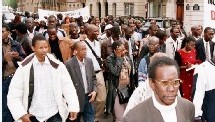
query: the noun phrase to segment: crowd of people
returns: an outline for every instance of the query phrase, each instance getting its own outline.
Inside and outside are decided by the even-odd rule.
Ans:
[[[78,122],[82,121],[87,122],[100,122],[103,115],[113,115],[113,122],[158,122],[162,121],[169,122],[186,122],[201,121],[213,122],[215,119],[215,83],[213,82],[215,69],[215,42],[212,41],[215,35],[214,29],[210,27],[203,28],[201,25],[192,26],[190,32],[185,32],[178,21],[172,21],[171,25],[172,27],[165,30],[160,29],[155,20],[151,20],[150,27],[146,30],[142,30],[142,21],[129,18],[128,23],[126,23],[121,19],[114,21],[114,17],[110,15],[101,20],[97,17],[90,17],[88,21],[84,23],[82,17],[76,18],[64,17],[60,14],[56,16],[51,15],[39,21],[34,17],[27,15],[22,23],[20,15],[16,15],[14,20],[11,23],[2,25],[2,58],[3,68],[2,73],[3,77],[2,82],[2,108],[3,122],[11,122],[15,121],[30,122]]]

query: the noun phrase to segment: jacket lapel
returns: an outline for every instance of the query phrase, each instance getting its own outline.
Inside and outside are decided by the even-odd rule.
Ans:
[[[74,65],[73,65],[77,76],[82,85],[83,89],[84,87],[84,85],[83,80],[81,75],[82,75],[78,61],[76,57],[76,56],[73,57],[74,63]]]
[[[89,76],[90,76],[89,72],[90,74],[89,70],[90,68],[88,64],[88,61],[85,57],[85,68],[87,81],[88,87],[88,91],[90,87],[90,82],[89,79],[90,79]]]
[[[205,49],[203,39],[200,41],[201,46],[199,47],[201,47],[204,54],[205,56]]]
[[[177,99],[176,113],[177,117],[177,122],[185,122],[186,121],[183,113],[183,109],[179,100]]]

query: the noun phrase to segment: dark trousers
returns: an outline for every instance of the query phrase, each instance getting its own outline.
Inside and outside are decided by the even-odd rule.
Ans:
[[[89,98],[88,95],[85,95],[85,103],[83,112],[79,112],[76,120],[72,121],[68,119],[67,120],[66,122],[80,122],[82,116],[84,121],[85,122],[94,122],[94,118],[95,112],[94,106],[89,102]]]
[[[46,122],[62,122],[62,119],[59,113],[56,114],[48,119]],[[31,122],[39,122],[36,118],[35,116],[31,116],[30,118]]]
[[[9,109],[8,110],[7,101],[7,96],[9,88],[10,83],[12,78],[12,76],[9,77],[8,75],[7,77],[3,77],[2,84],[2,122],[12,122],[14,121]]]

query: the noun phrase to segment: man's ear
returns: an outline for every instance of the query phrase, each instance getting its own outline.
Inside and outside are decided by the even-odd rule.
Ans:
[[[35,49],[32,45],[31,47],[34,52],[35,52]]]
[[[155,86],[155,84],[151,78],[149,80],[149,84],[153,91],[155,88],[154,84]]]

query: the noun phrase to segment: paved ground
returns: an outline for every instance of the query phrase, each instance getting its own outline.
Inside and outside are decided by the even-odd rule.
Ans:
[[[113,118],[111,114],[109,115],[105,115],[105,113],[102,117],[102,118],[101,122],[113,122]]]

